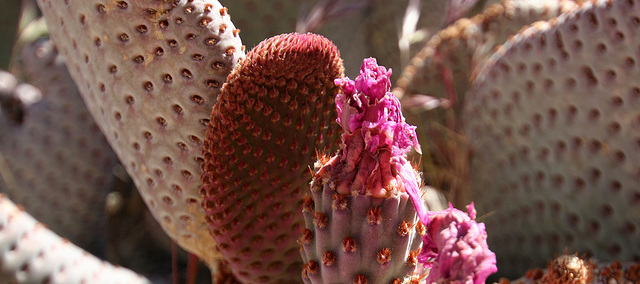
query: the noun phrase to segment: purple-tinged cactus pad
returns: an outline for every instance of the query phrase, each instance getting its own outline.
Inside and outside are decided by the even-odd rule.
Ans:
[[[460,19],[437,33],[430,40],[410,61],[408,66],[403,69],[393,93],[401,99],[408,122],[418,126],[417,132],[425,152],[422,158],[425,178],[430,185],[452,195],[449,199],[456,206],[463,206],[470,202],[468,179],[468,142],[460,134],[459,123],[452,119],[451,112],[461,113],[461,103],[470,85],[470,80],[476,76],[478,70],[495,49],[524,26],[536,21],[549,19],[576,8],[577,4],[570,0],[506,0],[486,8],[482,13],[472,17]],[[438,105],[444,107],[434,110],[434,104],[441,99],[446,99],[445,103]]]
[[[95,120],[130,175],[149,209],[167,234],[179,245],[211,264],[219,257],[213,240],[209,234],[199,192],[203,142],[211,109],[227,76],[240,58],[244,57],[238,30],[232,23],[227,9],[217,1],[193,0],[167,1],[143,0],[111,1],[91,0],[83,1],[39,0],[39,5],[47,22],[54,43],[65,58],[70,72]]]
[[[484,222],[489,233],[488,243],[496,254],[501,277],[517,277],[530,268],[544,266],[549,259],[566,251],[589,255],[603,261],[630,261],[640,259],[640,147],[640,90],[639,47],[640,1],[596,1],[585,3],[578,9],[549,22],[540,22],[520,32],[498,50],[481,70],[464,103],[463,128],[473,148],[470,170],[476,208],[481,215],[491,213]]]
[[[0,153],[6,164],[0,165],[6,172],[0,179],[0,191],[22,205],[36,218],[58,234],[92,253],[100,255],[104,254],[106,222],[105,212],[105,198],[113,184],[111,169],[117,162],[116,156],[90,114],[61,57],[49,40],[42,39],[34,42],[21,51],[21,69],[26,80],[33,85],[19,84],[11,94],[14,104],[0,97]],[[0,80],[5,81],[10,74],[4,72]]]
[[[0,283],[102,283],[125,284],[146,284],[152,282],[128,269],[112,265],[95,257],[52,232],[44,225],[38,222],[21,208],[9,200],[4,194],[0,194]],[[30,188],[21,188],[26,191]]]

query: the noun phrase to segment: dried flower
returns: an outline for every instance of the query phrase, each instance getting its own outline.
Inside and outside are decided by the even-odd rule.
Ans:
[[[445,280],[450,283],[472,283],[476,284],[485,283],[486,278],[497,271],[495,254],[489,250],[487,243],[487,235],[484,224],[475,222],[476,213],[473,203],[467,206],[468,214],[455,208],[450,204],[448,209],[435,212],[427,212],[428,219],[427,224],[427,233],[423,238],[423,248],[417,259],[431,269],[426,282],[430,283]]]

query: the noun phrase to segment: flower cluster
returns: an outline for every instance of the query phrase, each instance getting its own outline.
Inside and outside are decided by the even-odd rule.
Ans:
[[[419,152],[419,146],[416,136],[415,127],[405,123],[401,110],[399,101],[390,91],[391,84],[390,79],[391,71],[382,66],[378,66],[375,58],[369,58],[364,60],[359,76],[354,81],[348,78],[337,78],[334,82],[342,88],[342,93],[338,94],[336,98],[338,117],[337,121],[347,133],[352,133],[361,127],[365,145],[365,149],[372,153],[376,153],[378,149],[386,148],[391,149],[393,156],[404,156],[413,146]]]
[[[423,238],[422,251],[418,257],[421,262],[431,269],[426,282],[430,283],[445,279],[452,283],[472,283],[476,284],[485,283],[486,278],[497,271],[495,254],[489,250],[487,243],[487,235],[484,224],[475,222],[476,212],[472,202],[467,208],[468,214],[455,208],[450,204],[448,209],[435,212],[427,212],[427,233]]]
[[[364,163],[370,156],[374,156],[377,164],[374,168],[385,168],[385,164],[390,164],[392,178],[385,178],[385,172],[381,174],[382,186],[390,186],[388,180],[396,181],[398,187],[409,195],[421,222],[426,225],[427,233],[423,238],[423,245],[418,260],[431,269],[427,280],[427,284],[443,280],[455,283],[483,283],[489,275],[497,271],[495,254],[489,250],[486,242],[487,236],[484,225],[475,221],[476,213],[472,203],[468,208],[469,214],[463,212],[452,207],[446,210],[435,212],[429,212],[423,203],[416,173],[406,159],[407,152],[413,147],[419,152],[420,150],[414,126],[407,124],[402,114],[399,100],[390,91],[390,70],[378,65],[375,59],[369,58],[364,60],[359,76],[354,81],[348,78],[335,79],[335,83],[343,90],[336,97],[338,116],[337,121],[345,132],[343,139],[342,159],[348,164]],[[370,169],[365,173],[375,177],[369,167],[358,166]],[[382,190],[371,193],[375,198]],[[368,176],[367,181],[373,180]]]
[[[367,183],[372,184],[381,184],[380,188],[374,187],[368,193],[375,197],[381,197],[396,193],[390,188],[397,188],[399,192],[407,192],[414,203],[421,209],[417,212],[426,212],[419,193],[418,178],[414,170],[406,158],[407,152],[413,147],[420,153],[420,147],[417,140],[416,127],[406,123],[401,111],[400,101],[390,92],[391,83],[390,79],[391,71],[382,66],[378,66],[376,59],[368,58],[363,61],[359,76],[354,81],[348,78],[340,78],[335,80],[336,85],[340,86],[342,91],[336,97],[336,103],[338,116],[337,121],[344,129],[342,156],[347,164],[364,163],[374,157],[377,165],[367,167],[381,170],[370,170],[362,171],[369,175]],[[359,142],[364,144],[360,150]],[[369,154],[362,154],[363,150]]]

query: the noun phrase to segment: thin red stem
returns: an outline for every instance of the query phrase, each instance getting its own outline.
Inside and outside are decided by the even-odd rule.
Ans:
[[[172,240],[171,246],[171,250],[172,276],[172,283],[175,284],[179,284],[179,277],[178,256],[178,249],[177,244],[173,241]]]
[[[199,260],[197,256],[193,254],[190,253],[189,256],[187,264],[187,284],[195,284],[197,279],[198,267]]]

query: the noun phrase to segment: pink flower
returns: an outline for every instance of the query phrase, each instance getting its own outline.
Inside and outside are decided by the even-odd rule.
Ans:
[[[359,159],[360,153],[356,153],[349,141],[364,141],[364,150],[372,154],[383,165],[391,165],[397,175],[390,172],[381,176],[382,182],[386,186],[390,180],[399,180],[401,190],[409,194],[419,213],[426,212],[420,194],[415,172],[406,158],[406,153],[413,147],[420,153],[420,148],[417,140],[416,127],[406,123],[401,111],[400,101],[390,92],[391,85],[390,80],[391,71],[382,66],[378,66],[375,58],[368,58],[363,61],[359,76],[354,81],[348,78],[335,79],[335,84],[341,87],[341,92],[336,97],[336,101],[338,116],[337,121],[344,129],[342,155],[343,159]],[[391,155],[384,155],[388,161],[382,161],[381,152],[388,151]],[[360,139],[354,139],[352,135],[359,135]],[[356,164],[355,160],[347,164]],[[382,192],[378,189],[373,192]]]
[[[401,112],[400,102],[390,91],[391,84],[390,80],[391,70],[387,71],[385,67],[379,66],[374,58],[364,59],[358,78],[354,81],[348,78],[340,78],[335,80],[336,85],[341,86],[342,92],[336,98],[338,117],[337,121],[347,133],[353,133],[358,129],[362,128],[362,134],[365,139],[365,149],[375,154],[379,149],[388,148],[394,156],[405,155],[413,146],[419,151],[419,146],[414,126],[407,124]]]
[[[355,81],[346,78],[336,79],[335,84],[341,87],[342,92],[336,96],[338,116],[337,121],[344,129],[342,149],[340,155],[345,169],[359,169],[355,179],[354,183],[344,183],[344,188],[358,184],[377,184],[379,188],[369,189],[373,196],[384,196],[383,185],[388,185],[390,180],[398,181],[400,188],[408,193],[421,222],[427,226],[427,233],[423,238],[423,248],[418,258],[420,262],[431,268],[427,283],[442,280],[447,280],[453,283],[483,283],[489,275],[497,271],[495,254],[488,249],[484,224],[475,223],[475,210],[472,203],[468,208],[470,215],[451,207],[447,210],[436,212],[428,212],[422,199],[415,171],[406,158],[406,154],[413,146],[419,152],[419,146],[416,136],[416,127],[406,123],[401,111],[400,101],[390,92],[390,70],[378,65],[374,58],[364,59],[359,75]],[[373,169],[384,168],[388,171],[379,176],[380,181],[373,182],[369,179]],[[366,151],[372,155],[362,155]],[[345,195],[349,190],[343,190]]]
[[[486,278],[497,271],[495,254],[489,250],[486,240],[487,236],[484,224],[475,222],[476,212],[472,202],[468,207],[469,214],[454,208],[450,205],[449,209],[436,212],[427,212],[428,221],[426,225],[427,233],[423,238],[423,248],[417,259],[432,269],[425,282],[430,283],[441,280],[446,280],[451,283],[472,283],[476,284],[485,283]]]

